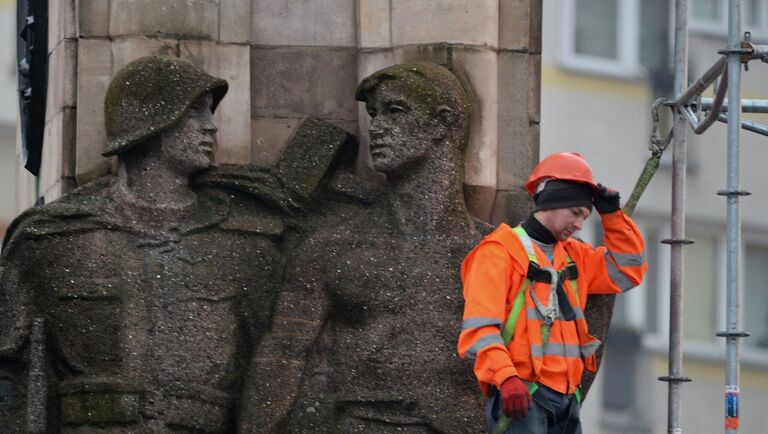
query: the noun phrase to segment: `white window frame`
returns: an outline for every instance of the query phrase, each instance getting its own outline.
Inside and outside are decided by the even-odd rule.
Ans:
[[[726,282],[726,262],[727,242],[724,224],[712,224],[705,226],[718,231],[715,242],[716,267],[715,274],[717,280],[715,289],[717,298],[716,303],[714,328],[711,332],[711,340],[706,342],[687,339],[683,335],[685,355],[705,360],[723,361],[725,357],[725,339],[714,334],[725,330]],[[656,248],[658,269],[656,287],[658,288],[656,312],[657,321],[655,333],[646,330],[642,338],[643,346],[652,351],[663,353],[667,352],[669,348],[670,274],[670,246],[659,244],[655,246],[648,244],[646,248]],[[747,345],[742,341],[740,359],[743,364],[759,367],[768,367],[768,351]],[[750,232],[744,231],[742,240],[749,239],[752,243],[768,245],[768,235],[764,232]],[[669,228],[661,218],[656,226],[664,229],[659,231],[659,239],[670,238]],[[684,287],[684,302],[686,297],[692,296],[695,289]],[[743,298],[744,266],[740,270],[740,286]],[[743,329],[744,313],[740,311],[740,328]],[[740,251],[742,259],[745,252],[743,241]]]
[[[740,346],[742,359],[750,363],[756,363],[757,360],[762,365],[768,365],[768,349],[762,349],[748,345],[750,337],[747,337]],[[744,230],[742,234],[742,244],[740,252],[743,265],[746,252],[746,242],[743,240],[749,240],[751,244],[756,244],[768,248],[768,235],[764,232],[757,232]],[[745,304],[744,295],[744,285],[745,279],[744,277],[745,267],[740,266],[740,278],[741,298],[739,301],[741,306]],[[743,330],[745,328],[744,321],[744,311],[740,309],[739,328]],[[722,306],[725,306],[726,300],[726,294],[723,290],[722,299]],[[725,318],[723,318],[721,330],[725,330]]]
[[[564,69],[619,78],[637,79],[643,76],[643,70],[639,61],[639,0],[616,0],[618,5],[617,34],[617,51],[618,57],[614,60],[584,54],[576,53],[575,48],[575,38],[576,0],[563,0],[562,16],[561,49],[561,65]]]
[[[692,33],[697,34],[726,38],[728,34],[728,1],[717,1],[720,7],[718,11],[718,18],[714,20],[700,18],[693,16],[693,9],[692,0],[689,4],[689,28]],[[744,11],[742,8],[742,25],[743,31],[750,31],[752,35],[753,39],[768,39],[768,0],[758,0],[758,5],[761,25],[757,27],[748,24],[743,15]],[[674,5],[672,8],[672,14],[674,17]]]

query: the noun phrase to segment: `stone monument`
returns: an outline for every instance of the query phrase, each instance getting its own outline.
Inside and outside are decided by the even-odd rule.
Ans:
[[[463,433],[484,431],[483,402],[469,368],[456,355],[455,342],[461,326],[462,299],[459,270],[462,259],[488,228],[468,215],[462,192],[463,152],[466,143],[469,109],[464,88],[449,70],[432,63],[409,63],[386,68],[365,79],[357,89],[357,99],[364,101],[371,118],[370,147],[374,167],[388,176],[384,190],[377,197],[370,188],[357,188],[357,199],[324,204],[317,230],[292,253],[276,306],[272,328],[257,350],[245,393],[246,405],[253,408],[252,428],[263,432],[426,433]]]
[[[387,176],[385,185],[372,184],[353,174],[357,143],[350,134],[323,121],[310,119],[296,130],[275,167],[225,166],[212,169],[216,129],[211,117],[229,85],[184,60],[154,55],[127,64],[112,80],[104,107],[108,140],[104,156],[117,156],[118,174],[89,183],[56,202],[27,211],[14,222],[5,238],[0,265],[0,424],[6,432],[55,433],[235,433],[290,432],[463,433],[484,431],[483,401],[469,367],[456,354],[455,341],[461,327],[462,305],[460,263],[491,227],[468,214],[462,189],[470,110],[463,84],[446,68],[430,62],[400,64],[376,72],[359,85],[356,95],[370,114],[370,151],[374,168]]]
[[[286,228],[276,207],[265,206],[253,194],[245,200],[235,192],[189,184],[191,176],[211,167],[216,133],[211,115],[229,87],[226,81],[212,77],[192,64],[172,57],[155,56],[138,59],[124,67],[112,80],[104,106],[108,139],[104,156],[117,155],[119,176],[102,178],[53,203],[26,212],[15,221],[5,240],[0,269],[0,384],[6,399],[0,403],[2,432],[56,433],[161,433],[180,432],[213,433],[236,432],[237,418],[247,417],[238,405],[242,379],[254,346],[265,329],[283,260],[277,246]]]

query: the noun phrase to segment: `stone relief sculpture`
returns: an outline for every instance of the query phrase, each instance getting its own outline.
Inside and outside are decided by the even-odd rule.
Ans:
[[[100,179],[53,203],[26,212],[15,221],[6,238],[0,265],[0,388],[0,424],[3,432],[64,433],[104,433],[237,432],[237,418],[247,417],[247,411],[239,407],[239,393],[253,347],[266,328],[282,265],[279,245],[286,232],[285,210],[295,207],[316,176],[302,177],[308,170],[292,173],[292,190],[270,171],[250,168],[226,169],[206,176],[193,186],[191,176],[211,167],[216,130],[211,115],[227,90],[227,83],[180,59],[158,56],[138,59],[119,71],[107,91],[105,115],[108,138],[105,156],[117,155],[119,176]],[[315,170],[347,137],[322,125],[314,125],[314,132],[326,142],[326,156],[308,153]]]
[[[391,66],[363,80],[355,94],[371,115],[371,154],[374,167],[388,176],[385,186],[372,185],[351,173],[356,139],[344,131],[320,120],[307,120],[295,133],[275,167],[228,166],[211,169],[216,129],[211,116],[227,90],[227,83],[180,59],[155,55],[132,62],[113,78],[104,107],[108,138],[105,156],[117,156],[119,175],[100,179],[51,204],[24,212],[8,229],[0,262],[0,425],[6,433],[163,433],[362,432],[463,433],[484,431],[483,403],[468,366],[456,356],[455,339],[461,325],[460,263],[466,254],[492,228],[468,215],[462,191],[463,153],[467,138],[469,107],[465,89],[449,70],[427,62]]]
[[[469,114],[466,94],[456,77],[444,67],[428,63],[411,63],[386,68],[365,79],[357,89],[357,99],[364,101],[371,117],[370,146],[374,167],[388,176],[385,192],[377,199],[370,194],[359,194],[370,205],[339,203],[324,215],[318,229],[291,254],[271,329],[259,346],[245,396],[256,417],[248,422],[263,432],[356,432],[463,433],[484,431],[482,400],[466,366],[456,356],[454,339],[460,329],[461,305],[460,262],[488,228],[469,217],[462,194],[463,158]]]

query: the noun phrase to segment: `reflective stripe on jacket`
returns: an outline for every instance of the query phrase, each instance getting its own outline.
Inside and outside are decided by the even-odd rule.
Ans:
[[[509,346],[505,346],[500,333],[512,307],[513,302],[524,282],[529,261],[525,248],[511,227],[504,223],[473,249],[465,259],[461,269],[465,300],[464,320],[458,344],[459,356],[474,362],[474,372],[486,396],[490,385],[499,386],[507,378],[514,375],[531,382],[537,381],[563,393],[574,393],[579,384],[584,368],[594,369],[594,353],[600,342],[588,335],[583,313],[588,294],[621,293],[639,284],[647,268],[644,255],[644,240],[634,222],[621,211],[601,216],[604,230],[605,246],[595,248],[572,238],[555,244],[552,262],[536,247],[537,264],[561,270],[566,266],[566,257],[570,257],[578,269],[578,300],[569,281],[564,283],[566,293],[577,315],[576,321],[556,320],[552,326],[549,341],[543,346],[541,340],[541,319],[528,293],[525,298],[525,306],[516,324],[514,337]],[[535,281],[531,288],[545,304],[548,299],[550,284]]]

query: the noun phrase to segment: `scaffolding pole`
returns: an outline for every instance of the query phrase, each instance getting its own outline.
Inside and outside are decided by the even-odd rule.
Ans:
[[[653,158],[658,160],[668,144],[673,141],[671,237],[661,242],[671,245],[669,360],[669,374],[658,379],[668,383],[668,434],[681,434],[681,383],[692,380],[682,375],[683,349],[682,345],[684,262],[683,247],[694,242],[685,238],[686,122],[696,134],[703,134],[716,120],[727,123],[727,189],[716,193],[727,198],[726,243],[726,330],[715,334],[726,339],[725,430],[727,434],[737,434],[739,426],[740,386],[740,339],[750,335],[740,329],[740,272],[741,222],[739,204],[740,197],[751,194],[740,189],[740,129],[768,136],[768,125],[741,119],[741,113],[768,113],[768,100],[741,100],[741,64],[756,59],[768,64],[768,47],[751,43],[749,32],[745,33],[742,41],[741,0],[729,0],[728,7],[729,32],[727,48],[719,51],[722,56],[686,89],[688,51],[687,0],[677,0],[675,6],[675,99],[658,98],[652,106],[653,124],[650,149],[653,155],[638,183],[642,187],[637,194],[633,192],[634,204],[655,170]],[[659,110],[663,107],[670,108],[674,116],[672,132],[662,135],[659,128]],[[711,85],[715,85],[715,98],[701,98],[701,93]]]
[[[670,277],[670,317],[668,375],[658,379],[668,383],[668,409],[667,432],[671,434],[681,434],[681,393],[682,383],[690,380],[682,375],[683,354],[682,339],[683,309],[683,271],[684,263],[683,246],[693,243],[685,238],[685,197],[686,175],[686,119],[677,112],[674,121],[672,133],[674,138],[673,147],[672,184],[671,238],[661,241],[671,246]],[[675,71],[674,92],[676,100],[682,99],[687,90],[688,72],[687,64],[688,54],[688,9],[687,0],[677,0],[675,4],[675,34],[674,53]]]
[[[727,218],[726,223],[727,241],[726,276],[726,331],[716,334],[726,338],[725,418],[725,433],[734,434],[738,432],[740,395],[739,375],[740,338],[748,335],[739,330],[740,302],[739,269],[741,238],[741,224],[739,204],[739,198],[749,193],[740,190],[740,157],[741,101],[741,64],[744,51],[741,39],[742,29],[740,0],[729,0],[729,17],[728,48],[721,53],[727,56],[728,87],[727,132],[727,189],[717,193],[727,198]]]

